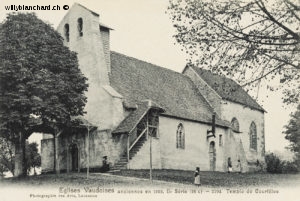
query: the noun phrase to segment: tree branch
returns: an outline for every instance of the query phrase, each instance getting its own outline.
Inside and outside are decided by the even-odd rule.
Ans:
[[[293,10],[288,6],[291,6],[295,9],[297,9],[297,6],[291,3],[290,1],[286,0],[284,2],[288,8],[289,8],[291,12],[295,17],[298,21],[300,21],[300,17],[293,11],[295,10]],[[299,7],[298,9],[300,10]]]
[[[278,70],[284,66],[284,64],[279,64],[278,66],[267,73],[259,77],[258,77],[255,79],[242,85],[242,87],[244,87],[250,84],[260,80],[270,74],[277,70]]]
[[[276,57],[274,56],[269,55],[265,53],[261,53],[264,55],[270,58],[278,61],[288,65],[292,66],[297,69],[300,69],[300,68],[299,64],[298,66],[287,61]]]
[[[269,12],[266,8],[263,2],[261,1],[263,0],[259,0],[256,2],[257,4],[261,9],[268,17],[270,20],[286,31],[291,35],[299,42],[300,42],[300,38],[298,34],[297,34],[287,27],[283,25],[284,24],[278,22]],[[261,5],[259,3],[260,1]]]

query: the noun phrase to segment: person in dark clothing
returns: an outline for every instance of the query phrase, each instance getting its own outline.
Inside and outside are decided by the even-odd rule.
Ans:
[[[198,167],[196,167],[196,170],[194,174],[194,184],[198,186],[202,185],[201,184],[200,179],[200,168]]]
[[[109,165],[107,161],[107,156],[104,156],[103,159],[102,163],[101,172],[105,172],[109,171]]]
[[[238,172],[241,173],[242,173],[242,165],[240,159],[238,159],[237,168]]]

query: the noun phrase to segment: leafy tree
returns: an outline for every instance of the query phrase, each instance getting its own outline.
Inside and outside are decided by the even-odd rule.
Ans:
[[[4,138],[0,137],[0,173],[2,176],[4,172],[9,171],[13,174],[14,174],[14,161],[15,159],[14,148],[11,142]],[[27,175],[30,171],[32,167],[34,170],[35,175],[36,173],[35,168],[41,166],[41,157],[39,153],[38,152],[38,144],[34,142],[32,143],[26,143],[26,163]]]
[[[263,82],[267,83],[268,88],[272,90],[280,88],[283,89],[283,102],[288,104],[300,102],[300,56],[299,52],[300,46],[300,5],[299,1],[289,0],[186,0],[170,0],[170,5],[168,9],[176,31],[175,37],[177,41],[190,56],[189,62],[233,78],[240,84],[248,89],[257,89]],[[278,76],[278,88],[266,82]]]
[[[293,152],[294,152],[296,157],[295,160],[299,167],[300,169],[300,104],[299,104],[296,111],[292,114],[291,115],[291,119],[289,120],[288,125],[285,126],[285,139],[287,139],[290,143],[289,147],[288,148]]]
[[[79,69],[77,57],[76,53],[71,51],[63,45],[63,38],[48,24],[37,18],[35,14],[14,13],[8,15],[6,19],[0,26],[0,115],[0,122],[1,136],[5,137],[10,140],[15,144],[16,151],[15,170],[16,176],[26,174],[25,155],[25,141],[27,137],[35,131],[38,132],[55,133],[71,122],[71,116],[82,115],[86,100],[84,93],[87,89],[86,79]]]
[[[34,170],[34,174],[36,174],[36,167],[40,167],[41,165],[41,157],[39,153],[38,152],[38,144],[34,142],[27,144],[26,149],[26,163],[27,173],[29,173],[32,167]]]
[[[14,174],[14,152],[13,148],[12,143],[5,138],[1,137],[0,138],[0,173],[2,176],[4,172],[9,171],[13,174]]]

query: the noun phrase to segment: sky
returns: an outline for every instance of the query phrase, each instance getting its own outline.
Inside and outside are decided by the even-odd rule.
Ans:
[[[0,0],[0,23],[4,20],[7,13],[12,11],[5,10],[5,6],[14,5],[20,5],[35,6],[33,5],[45,6],[49,5],[52,7],[58,5],[61,10],[49,11],[36,11],[37,16],[43,20],[51,24],[55,29],[67,11],[62,9],[64,5],[72,6],[75,1],[94,11],[100,15],[100,22],[105,24],[114,29],[111,33],[111,50],[149,62],[176,71],[181,72],[186,64],[186,54],[180,50],[180,46],[175,44],[173,36],[175,32],[168,14],[166,12],[168,5],[168,0],[96,0],[98,1],[90,0],[28,0],[24,1],[18,0]],[[294,111],[296,107],[284,106],[281,100],[281,92],[275,92],[271,93],[263,89],[260,92],[258,101],[267,112],[265,115],[265,129],[266,151],[283,151],[288,144],[284,137],[284,127],[288,122],[290,113]],[[32,138],[33,141],[40,138],[36,136]]]

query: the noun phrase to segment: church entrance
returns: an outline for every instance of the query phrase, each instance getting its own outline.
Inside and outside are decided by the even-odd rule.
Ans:
[[[77,171],[78,169],[78,148],[76,144],[72,144],[70,145],[71,161],[71,171]]]
[[[210,167],[210,171],[215,171],[216,169],[216,154],[215,143],[213,140],[210,144],[209,149],[209,153]]]

